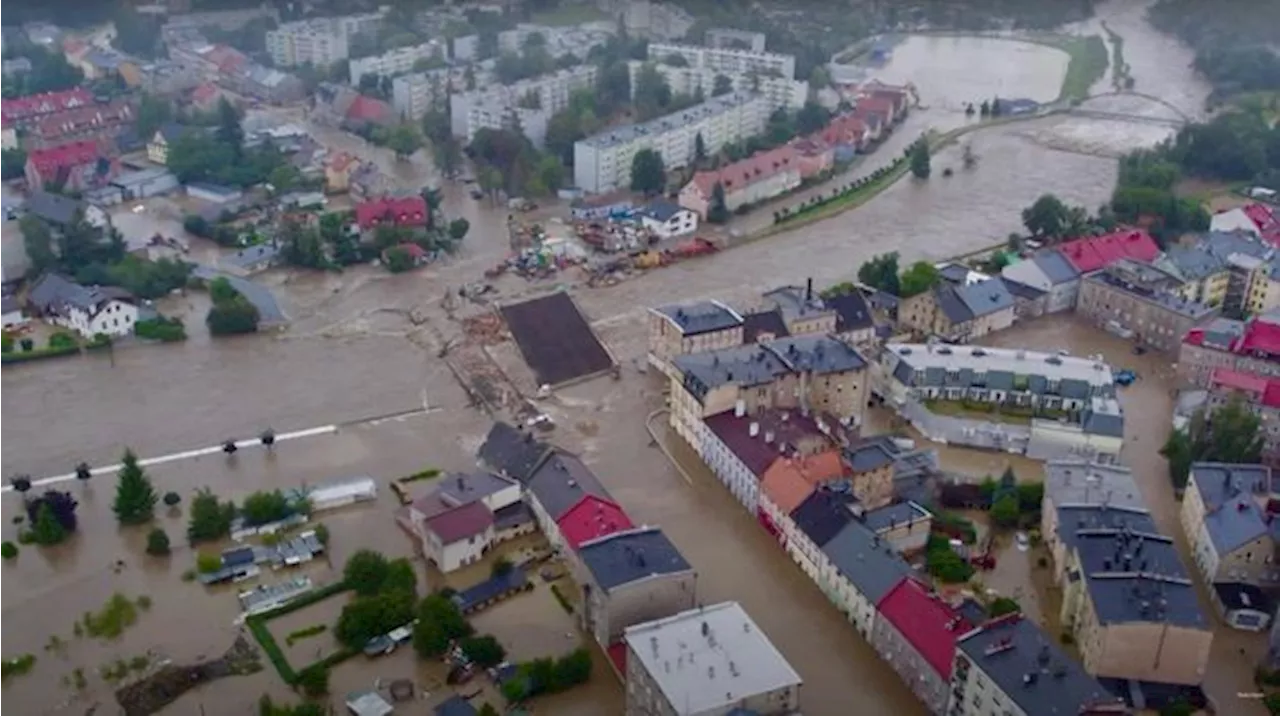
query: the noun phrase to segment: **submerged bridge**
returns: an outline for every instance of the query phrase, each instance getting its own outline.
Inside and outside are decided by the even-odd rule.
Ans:
[[[1073,108],[1066,111],[1069,115],[1082,117],[1140,123],[1159,125],[1179,129],[1188,124],[1187,120],[1179,118],[1150,116],[1123,112],[1114,112],[1102,110],[1092,110],[1080,108]]]

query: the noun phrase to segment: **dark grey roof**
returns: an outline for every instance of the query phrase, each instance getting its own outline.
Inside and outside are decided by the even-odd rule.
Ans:
[[[1059,389],[1059,393],[1063,398],[1080,400],[1087,400],[1091,394],[1091,387],[1089,383],[1083,380],[1077,379],[1065,378],[1060,381]]]
[[[1257,464],[1237,464],[1206,462],[1198,462],[1191,465],[1191,476],[1206,508],[1212,508],[1222,504],[1238,494],[1243,493],[1261,496],[1266,495],[1272,490],[1272,471],[1268,466]]]
[[[968,322],[974,318],[973,313],[961,298],[957,294],[954,286],[939,286],[935,291],[935,299],[941,312],[951,324],[956,324]]]
[[[1082,429],[1085,433],[1115,437],[1124,437],[1124,415],[1100,412],[1089,410],[1084,413],[1082,424]]]
[[[1270,526],[1262,510],[1248,493],[1240,492],[1215,508],[1207,510],[1203,519],[1207,534],[1218,555],[1225,556],[1261,538],[1268,536],[1271,530]]]
[[[908,524],[922,518],[932,516],[929,512],[919,505],[912,502],[906,501],[892,504],[873,510],[867,511],[863,517],[864,524],[869,528],[877,532],[894,528],[899,525]]]
[[[21,308],[16,297],[11,295],[5,295],[0,301],[0,313],[7,314],[13,312],[19,312]]]
[[[69,306],[92,313],[102,304],[113,299],[132,300],[127,291],[113,287],[89,287],[83,286],[59,274],[49,273],[39,279],[28,295],[29,303],[43,313],[59,313]]]
[[[897,450],[888,436],[875,436],[861,440],[845,449],[844,455],[846,463],[857,473],[869,472],[893,463]]]
[[[1224,260],[1203,248],[1174,245],[1167,250],[1166,255],[1169,261],[1186,280],[1200,280],[1223,270]]]
[[[842,372],[866,368],[866,361],[853,347],[828,336],[806,335],[785,337],[763,344],[766,348],[796,371],[806,371],[820,374]]]
[[[709,390],[732,383],[747,387],[770,383],[776,378],[789,372],[790,368],[774,354],[759,344],[717,351],[677,356],[673,361],[676,368],[683,374],[685,387],[699,399]]]
[[[502,477],[486,471],[476,471],[468,473],[450,473],[438,479],[432,494],[456,506],[483,499],[510,487],[515,484],[514,480]]]
[[[1031,259],[1035,264],[1045,275],[1053,286],[1075,280],[1079,277],[1079,273],[1069,261],[1057,250],[1049,250],[1037,254]]]
[[[1012,309],[1014,304],[1013,296],[1009,293],[1003,281],[993,279],[955,287],[955,292],[957,296],[976,317],[988,315],[1004,310]]]
[[[971,271],[968,267],[955,263],[948,263],[939,268],[938,272],[941,278],[953,284],[962,285],[966,282]]]
[[[659,528],[642,528],[615,533],[583,544],[579,547],[578,556],[591,573],[597,585],[605,591],[653,576],[667,575],[690,571],[690,565]]]
[[[1031,301],[1036,300],[1044,296],[1047,292],[1040,289],[1008,278],[1001,277],[1007,291],[1016,299],[1021,299]]]
[[[1044,633],[1032,622],[1019,616],[1012,616],[989,622],[961,637],[957,643],[958,653],[984,672],[997,688],[1017,705],[1019,712],[1039,716],[1074,716],[1086,712],[1086,707],[1118,702],[1117,698],[1086,672],[1080,663],[1060,650],[1052,637]]]
[[[664,222],[668,220],[680,212],[688,210],[672,202],[668,201],[659,200],[650,203],[645,209],[645,213],[649,216],[659,221]]]
[[[48,222],[59,225],[66,225],[72,222],[77,211],[83,209],[85,205],[82,201],[61,195],[48,192],[37,192],[29,197],[26,207],[28,212]]]
[[[842,333],[869,328],[875,324],[866,299],[858,290],[836,296],[825,300],[826,305],[836,312],[837,319],[836,326],[836,333]]]
[[[557,520],[587,494],[594,495],[605,499],[612,500],[609,494],[592,471],[574,455],[557,449],[537,469],[527,483],[528,489],[552,520]]]
[[[717,301],[703,301],[695,303],[665,306],[655,310],[671,319],[679,327],[684,335],[695,335],[734,328],[743,324],[743,318],[727,306]]]
[[[1251,234],[1232,232],[1210,232],[1198,242],[1197,247],[1224,262],[1230,259],[1231,255],[1242,255],[1263,259],[1271,255],[1273,251],[1272,247]]]
[[[851,583],[871,603],[877,603],[903,578],[912,573],[912,569],[893,549],[887,541],[882,540],[864,525],[855,520],[847,524],[821,548],[841,575]]]
[[[1236,582],[1218,582],[1211,586],[1221,602],[1227,610],[1251,609],[1269,614],[1274,614],[1273,603],[1260,588],[1252,584]]]
[[[819,489],[814,491],[789,514],[797,529],[807,535],[814,545],[820,548],[837,535],[843,527],[854,519],[853,512],[848,508],[853,496],[824,489]]]
[[[233,254],[224,257],[223,261],[238,268],[247,269],[260,263],[273,261],[281,253],[281,247],[274,242],[266,242],[238,250]]]
[[[160,127],[158,133],[165,139],[166,143],[170,144],[187,134],[200,133],[206,131],[201,127],[184,125],[174,122],[167,122]],[[146,138],[150,140],[151,136]]]
[[[894,378],[904,386],[910,386],[914,385],[914,378],[916,372],[908,362],[904,361],[899,361],[895,367],[893,372]],[[926,369],[926,380],[928,376],[928,372]]]
[[[489,469],[517,480],[525,484],[550,451],[551,447],[537,440],[530,434],[525,434],[506,422],[496,422],[478,451],[477,457]]]
[[[815,294],[811,295],[809,286],[804,287],[789,285],[777,288],[764,293],[763,297],[773,303],[782,313],[786,320],[801,319],[828,313],[832,310]]]
[[[457,695],[453,695],[443,702],[435,706],[433,710],[436,716],[476,716],[478,713],[477,709],[467,700]]]
[[[881,290],[875,288],[867,297],[869,304],[875,309],[889,312],[896,311],[900,303],[900,299],[898,297]]]
[[[755,312],[744,315],[744,344],[754,344],[762,334],[772,334],[774,338],[789,336],[789,331],[780,310],[776,308],[768,310]]]

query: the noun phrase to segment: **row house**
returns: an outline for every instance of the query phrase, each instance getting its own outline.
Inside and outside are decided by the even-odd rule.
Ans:
[[[1243,321],[1217,317],[1184,333],[1178,357],[1177,370],[1179,379],[1195,387],[1204,388],[1208,386],[1215,370],[1229,370],[1239,374],[1264,378],[1280,378],[1280,312],[1273,311]]]
[[[861,350],[872,350],[877,346],[876,325],[871,309],[861,292],[855,291],[827,297],[823,297],[814,292],[812,279],[808,279],[805,286],[785,286],[771,290],[763,294],[763,298],[779,312],[785,327],[785,332],[779,334],[775,330],[775,338],[787,335],[830,335]]]
[[[49,115],[92,105],[96,102],[94,97],[86,88],[76,87],[71,89],[44,93],[0,100],[0,116],[5,127],[23,128],[31,127],[37,119]]]
[[[747,158],[711,171],[700,171],[680,190],[679,201],[680,205],[696,212],[705,220],[712,205],[717,185],[722,190],[726,208],[731,211],[763,202],[798,188],[804,176],[799,154],[790,144],[757,153]]]
[[[952,673],[958,640],[974,627],[966,618],[938,596],[924,583],[910,576],[901,580],[877,604],[878,615],[873,624],[870,641],[877,654],[890,665],[908,687],[933,714],[944,714],[949,701]]]
[[[356,224],[361,231],[371,231],[383,225],[407,228],[425,228],[429,222],[429,209],[424,198],[420,196],[408,196],[406,197],[387,197],[359,202],[355,208],[355,216]]]
[[[1151,265],[1123,259],[1082,279],[1077,313],[1093,324],[1161,351],[1175,353],[1180,349],[1182,340],[1192,328],[1214,318],[1220,309],[1184,297],[1178,290],[1181,283],[1177,278]]]
[[[117,159],[108,155],[96,140],[82,140],[29,151],[25,168],[25,177],[29,188],[40,189],[50,185],[57,185],[68,191],[83,191],[107,185],[119,174],[120,166]]]
[[[898,312],[900,325],[922,335],[939,337],[946,341],[960,343],[978,339],[995,332],[1012,327],[1016,314],[1015,300],[1003,281],[988,279],[979,282],[955,284],[944,281],[930,289],[902,300]]]
[[[830,428],[830,423],[821,417],[806,416],[795,411],[764,410],[748,416],[744,407],[742,411],[726,412],[708,417],[704,422],[709,435],[696,446],[702,460],[751,515],[759,515],[761,483],[766,473],[777,461],[794,455],[811,456],[834,447],[840,433]]]
[[[1051,314],[1075,309],[1078,299],[1081,272],[1056,249],[1037,253],[1027,259],[1010,264],[1003,268],[1001,274],[1004,279],[1042,291],[1046,294],[1043,312]]]
[[[1280,247],[1280,217],[1275,208],[1266,204],[1255,202],[1218,213],[1211,217],[1210,230],[1226,232],[1246,232],[1273,246]]]
[[[28,148],[44,148],[74,140],[112,140],[123,130],[133,125],[136,120],[136,110],[129,99],[118,99],[108,102],[93,104],[50,114],[39,117],[28,131],[26,139]]]
[[[477,562],[496,544],[533,531],[534,521],[527,507],[521,500],[521,486],[515,481],[485,472],[451,474],[443,477],[437,489],[411,503],[399,517],[400,524],[416,538],[423,555],[441,571],[447,573]]]
[[[735,310],[719,301],[710,300],[700,302],[671,305],[648,309],[648,360],[650,364],[669,373],[671,360],[676,356],[735,347],[743,344],[743,317]]]

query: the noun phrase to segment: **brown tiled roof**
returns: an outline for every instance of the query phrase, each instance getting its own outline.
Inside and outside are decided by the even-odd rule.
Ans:
[[[794,166],[797,155],[796,149],[788,144],[775,149],[759,152],[747,158],[722,167],[715,171],[705,171],[696,173],[692,180],[701,193],[709,197],[713,191],[715,183],[720,183],[728,194],[757,182],[765,180]]]
[[[494,523],[493,514],[482,501],[475,501],[446,511],[427,519],[426,526],[439,537],[443,544],[451,544],[482,533]]]

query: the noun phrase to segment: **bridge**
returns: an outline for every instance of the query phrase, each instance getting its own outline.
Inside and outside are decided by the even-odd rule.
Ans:
[[[1066,111],[1069,115],[1082,117],[1159,125],[1179,129],[1188,124],[1187,120],[1177,118],[1148,116],[1121,112],[1113,112],[1098,110],[1091,110],[1079,108],[1073,108]]]

